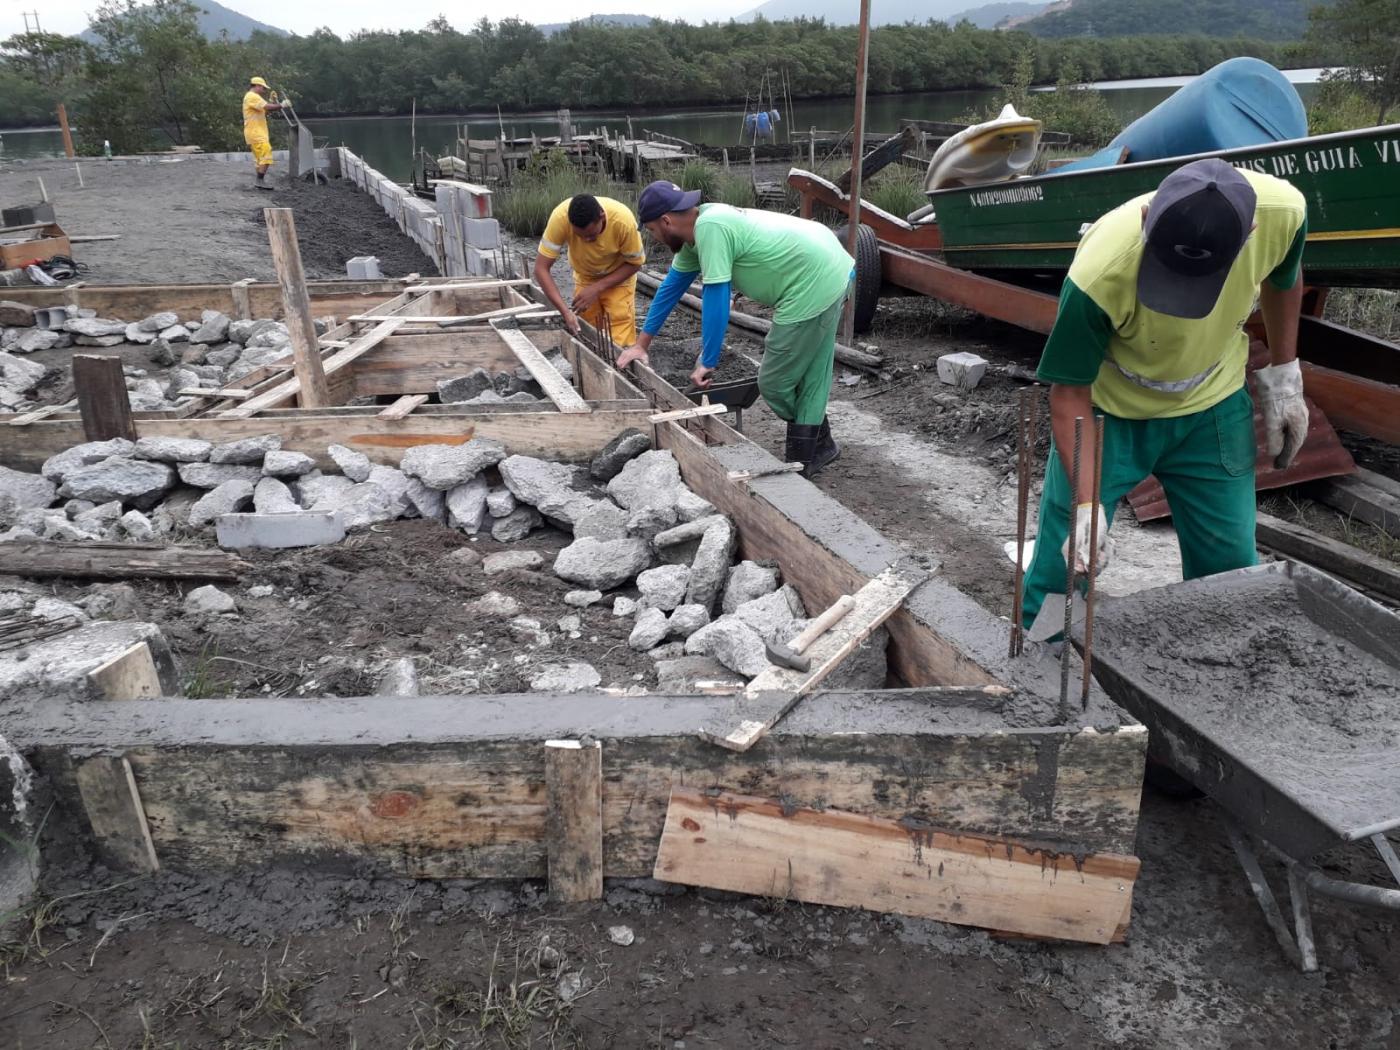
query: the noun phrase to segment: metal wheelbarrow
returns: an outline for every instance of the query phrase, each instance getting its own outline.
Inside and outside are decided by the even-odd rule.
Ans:
[[[1370,844],[1400,885],[1400,862],[1386,833],[1400,827],[1400,617],[1321,572],[1290,562],[1277,562],[1102,601],[1094,629],[1094,673],[1111,698],[1149,727],[1149,756],[1163,762],[1218,804],[1233,848],[1268,923],[1286,954],[1305,972],[1317,969],[1309,893],[1400,912],[1400,889],[1338,880],[1323,874],[1309,859],[1335,847]],[[1260,864],[1260,852],[1281,860],[1286,870],[1293,922],[1291,931]]]
[[[685,396],[698,405],[706,396],[711,404],[724,404],[733,416],[733,428],[742,433],[742,412],[753,405],[759,396],[758,379],[754,377],[720,383],[713,383],[707,388],[692,387],[685,392]]]

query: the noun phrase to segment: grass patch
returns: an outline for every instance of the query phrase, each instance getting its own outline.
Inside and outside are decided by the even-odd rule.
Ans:
[[[890,166],[876,174],[869,183],[863,184],[861,196],[865,201],[898,218],[902,218],[929,203],[923,189],[924,173],[902,164]]]
[[[1325,319],[1357,330],[1372,336],[1394,342],[1400,339],[1400,291],[1385,289],[1340,288],[1329,291],[1325,306]]]

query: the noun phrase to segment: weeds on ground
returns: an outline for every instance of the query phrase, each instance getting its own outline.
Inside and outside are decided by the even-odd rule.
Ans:
[[[1376,557],[1400,564],[1400,538],[1394,537],[1377,526],[1348,514],[1343,514],[1313,500],[1284,493],[1279,493],[1261,497],[1258,510],[1283,520],[1303,525],[1325,536],[1342,541]]]
[[[886,212],[899,218],[904,218],[928,203],[928,199],[923,190],[924,173],[901,164],[887,166],[862,187],[862,199]]]
[[[1372,336],[1393,342],[1400,341],[1400,291],[1388,289],[1368,289],[1344,288],[1331,290],[1326,301],[1324,317],[1328,320],[1355,329]]]

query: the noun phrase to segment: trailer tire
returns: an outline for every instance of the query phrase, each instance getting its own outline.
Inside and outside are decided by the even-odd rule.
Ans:
[[[857,333],[866,333],[871,329],[878,304],[882,285],[882,270],[878,238],[871,227],[861,223],[858,231],[855,256],[854,329]],[[843,245],[847,242],[848,225],[843,225],[835,232]]]

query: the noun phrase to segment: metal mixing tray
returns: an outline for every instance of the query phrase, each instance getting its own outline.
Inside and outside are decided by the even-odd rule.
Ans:
[[[1290,562],[1276,562],[1115,598],[1101,598],[1094,632],[1093,673],[1110,697],[1149,728],[1149,752],[1215,800],[1225,812],[1225,826],[1255,895],[1284,950],[1306,971],[1316,968],[1308,890],[1351,902],[1400,910],[1399,890],[1330,879],[1305,862],[1320,851],[1369,840],[1398,883],[1400,863],[1385,833],[1400,826],[1400,703],[1388,699],[1400,696],[1400,617],[1322,572]],[[1370,717],[1361,724],[1348,724],[1347,706],[1338,701],[1331,726],[1352,743],[1347,747],[1311,753],[1306,735],[1291,749],[1281,746],[1289,737],[1230,706],[1247,699],[1280,725],[1288,725],[1294,700],[1279,693],[1243,698],[1226,687],[1231,676],[1221,671],[1217,688],[1198,670],[1181,670],[1179,681],[1140,630],[1114,630],[1114,625],[1155,623],[1159,639],[1169,639],[1172,652],[1201,645],[1204,632],[1230,629],[1229,618],[1219,615],[1226,600],[1280,598],[1294,601],[1290,613],[1321,629],[1324,647],[1332,638],[1353,645],[1393,671],[1393,683],[1384,679],[1368,692]],[[1286,865],[1297,938],[1291,935],[1257,859],[1254,836]],[[1300,666],[1298,688],[1307,688],[1307,670]],[[1252,625],[1237,621],[1234,629],[1243,632]],[[1074,639],[1082,645],[1082,623]],[[1318,703],[1316,692],[1305,702]]]

